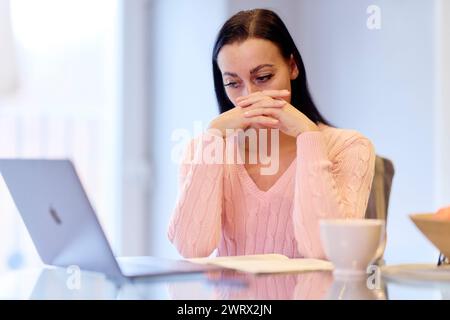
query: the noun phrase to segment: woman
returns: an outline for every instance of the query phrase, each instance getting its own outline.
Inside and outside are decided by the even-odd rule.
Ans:
[[[241,255],[269,253],[280,253],[292,258],[325,258],[319,236],[319,220],[325,218],[364,218],[374,171],[375,152],[370,141],[357,132],[330,127],[315,106],[308,90],[305,70],[300,54],[283,22],[273,11],[260,9],[238,12],[229,19],[220,30],[213,51],[213,69],[215,89],[221,115],[211,121],[209,129],[191,143],[180,171],[180,194],[168,231],[169,238],[184,257],[207,257],[217,249],[217,255]],[[204,149],[224,150],[233,140],[239,130],[266,130],[271,137],[277,137],[275,147],[260,135],[255,135],[259,142],[256,147],[245,146],[245,159],[260,154],[257,163],[245,160],[243,164],[197,161]],[[261,156],[261,149],[267,149],[272,156],[277,154],[278,170],[271,174],[262,174],[263,165]]]

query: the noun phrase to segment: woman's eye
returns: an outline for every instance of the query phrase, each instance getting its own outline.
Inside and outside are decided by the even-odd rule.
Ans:
[[[268,74],[268,75],[258,77],[255,79],[259,82],[265,82],[272,78],[273,75],[272,74]]]
[[[238,83],[236,82],[228,82],[223,86],[228,87],[236,88],[238,87]]]

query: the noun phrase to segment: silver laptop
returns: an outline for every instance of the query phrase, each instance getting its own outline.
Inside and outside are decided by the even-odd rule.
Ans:
[[[81,269],[103,273],[115,280],[121,281],[135,278],[200,272],[217,269],[213,267],[195,264],[186,261],[162,259],[151,257],[115,257],[93,209],[84,190],[71,160],[44,160],[0,159],[0,172],[4,179],[40,256],[44,264],[65,267],[76,265]]]

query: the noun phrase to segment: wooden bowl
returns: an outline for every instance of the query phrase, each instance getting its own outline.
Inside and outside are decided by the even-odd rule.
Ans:
[[[442,253],[447,257],[450,257],[450,220],[445,220],[439,219],[435,217],[435,213],[426,213],[424,214],[414,214],[410,215],[411,220],[414,222],[417,227],[435,246]]]

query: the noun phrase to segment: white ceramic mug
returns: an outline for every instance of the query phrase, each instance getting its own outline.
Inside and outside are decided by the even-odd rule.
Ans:
[[[333,263],[334,267],[333,275],[341,277],[366,276],[367,268],[373,261],[381,256],[384,248],[385,230],[385,221],[374,219],[324,219],[320,221],[320,234],[323,248],[328,259]]]

